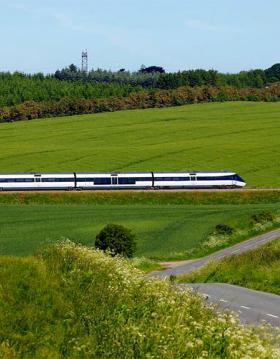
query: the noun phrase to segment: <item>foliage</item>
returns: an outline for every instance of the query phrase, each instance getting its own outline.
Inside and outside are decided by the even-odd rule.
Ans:
[[[93,251],[67,242],[46,248],[39,256],[26,258],[0,257],[1,302],[0,321],[1,342],[0,349],[1,357],[14,359],[23,358],[128,358],[223,358],[232,359],[243,358],[277,359],[280,354],[276,345],[278,337],[265,329],[258,329],[246,327],[240,324],[235,316],[229,313],[217,313],[203,304],[202,298],[187,291],[183,292],[174,290],[168,282],[146,278],[125,261],[117,257],[113,258],[97,251]]]
[[[224,224],[219,224],[215,226],[215,233],[222,235],[231,235],[234,231],[234,230],[230,225]]]
[[[108,224],[96,235],[95,246],[98,249],[105,251],[109,251],[111,255],[115,256],[116,255],[121,255],[125,257],[132,258],[136,248],[136,243],[135,236],[131,230],[121,225],[113,224]]]
[[[254,225],[258,223],[263,224],[267,222],[272,222],[276,219],[275,214],[269,211],[262,211],[262,212],[255,214],[254,213],[251,217],[251,221],[252,225]]]
[[[183,86],[190,87],[214,87],[219,89],[217,96],[217,100],[225,101],[230,95],[222,88],[227,87],[232,87],[231,93],[235,89],[247,88],[248,93],[250,88],[263,89],[273,83],[280,81],[279,63],[264,71],[259,69],[247,71],[243,71],[237,74],[223,74],[213,70],[204,70],[200,69],[183,71],[172,73],[166,73],[162,67],[156,66],[142,67],[138,72],[131,72],[121,69],[116,72],[99,69],[90,71],[86,73],[77,68],[74,64],[71,65],[55,72],[55,74],[44,75],[43,73],[30,74],[26,74],[18,72],[11,73],[7,72],[0,72],[0,107],[8,107],[28,102],[35,103],[42,102],[46,103],[51,102],[53,103],[58,102],[64,98],[89,99],[107,98],[113,96],[120,97],[127,96],[132,93],[147,90],[156,91],[156,89],[162,89],[169,90],[179,88]],[[247,99],[260,100],[261,95],[252,94],[254,95],[247,94]],[[180,95],[174,99],[174,104],[179,104],[182,100]],[[59,113],[63,113],[61,109]]]
[[[153,66],[145,67],[145,66],[138,71],[141,73],[165,73],[165,69],[164,71],[163,67],[157,66]]]
[[[217,261],[213,261],[202,268],[196,271],[186,275],[178,276],[177,279],[181,282],[191,282],[195,283],[200,282],[214,282],[234,284],[250,288],[274,293],[280,295],[280,281],[279,277],[280,265],[280,240],[277,239],[258,248],[242,254],[237,255]]]
[[[280,84],[261,89],[252,88],[243,88],[239,89],[230,87],[211,87],[207,86],[197,87],[182,87],[172,90],[162,90],[150,91],[132,92],[125,96],[118,96],[103,98],[95,98],[90,99],[69,97],[62,97],[59,101],[39,102],[32,101],[24,102],[18,105],[0,108],[0,122],[7,122],[52,117],[105,112],[112,112],[122,110],[169,107],[174,106],[179,106],[187,104],[228,101],[259,101],[272,102],[280,100]]]
[[[109,83],[92,81],[91,82],[77,81],[74,82],[69,80],[61,81],[50,75],[46,76],[40,74],[28,75],[16,72],[12,74],[0,72],[0,107],[17,105],[26,102],[34,102],[38,103],[51,101],[56,102],[65,97],[89,99],[94,98],[105,98],[113,96],[126,96],[132,92],[137,92],[142,90],[142,87],[136,84]]]
[[[271,67],[266,70],[265,71],[265,75],[267,79],[268,82],[275,82],[280,81],[280,63],[276,63],[278,64],[275,64]]]

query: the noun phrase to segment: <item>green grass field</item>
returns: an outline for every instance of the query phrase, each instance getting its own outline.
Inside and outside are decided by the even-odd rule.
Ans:
[[[0,207],[0,254],[19,255],[29,255],[48,243],[66,238],[88,245],[93,245],[96,233],[104,226],[109,223],[122,224],[130,228],[136,233],[138,240],[138,249],[136,255],[165,260],[172,259],[183,259],[187,256],[186,251],[197,248],[218,223],[226,223],[239,227],[248,221],[250,215],[265,209],[274,211],[279,207],[275,204],[252,204],[234,205],[228,204],[214,205],[206,204],[202,205],[188,204],[135,204],[133,200],[127,200],[126,204],[80,203],[74,204],[38,204],[34,203],[24,204],[2,203]]]
[[[0,124],[0,164],[1,172],[14,171],[89,171],[172,170],[213,170],[228,169],[238,172],[251,187],[280,187],[280,168],[279,164],[280,152],[279,140],[280,132],[280,103],[260,103],[239,102],[235,103],[220,103],[192,105],[174,108],[127,111],[51,119],[46,119],[14,123]]]

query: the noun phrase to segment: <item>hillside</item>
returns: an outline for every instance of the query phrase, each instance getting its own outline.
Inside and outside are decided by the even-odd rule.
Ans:
[[[39,171],[117,171],[184,170],[213,170],[228,169],[238,172],[251,187],[280,187],[280,167],[277,162],[279,155],[279,137],[280,133],[279,118],[280,103],[242,103],[204,104],[163,109],[139,110],[60,118],[55,120],[49,119],[18,123],[0,124],[1,135],[0,150],[0,172]]]
[[[199,270],[187,275],[179,276],[178,280],[181,282],[191,282],[196,283],[201,282],[205,283],[207,282],[211,283],[215,282],[220,283],[228,283],[258,290],[266,291],[280,295],[280,279],[279,275],[280,267],[280,238],[272,242],[243,254],[237,255],[218,261],[210,263]]]
[[[109,257],[97,252],[66,242],[59,245],[47,248],[37,257],[16,258],[12,257],[0,257],[0,280],[1,284],[0,319],[1,340],[0,345],[0,357],[5,358],[110,358],[142,358],[146,357],[161,358],[242,358],[277,359],[280,354],[276,348],[277,338],[265,331],[241,326],[236,317],[230,314],[216,314],[212,308],[205,307],[200,298],[188,292],[184,293],[175,290],[166,282],[146,278],[123,260]]]
[[[219,197],[209,198],[208,204],[199,204],[199,199],[184,197],[182,199],[168,196],[162,196],[159,200],[152,193],[145,200],[145,194],[138,192],[136,197],[123,192],[121,197],[115,193],[110,193],[108,197],[99,191],[96,195],[75,193],[70,197],[68,193],[56,194],[52,196],[45,194],[40,195],[32,194],[25,195],[19,194],[14,202],[15,195],[2,195],[0,210],[0,226],[1,230],[0,247],[2,254],[11,255],[29,255],[35,253],[41,247],[47,243],[55,242],[67,238],[85,245],[92,246],[96,235],[107,223],[116,223],[121,224],[133,230],[137,237],[137,256],[143,256],[160,260],[177,259],[186,259],[193,255],[198,256],[206,252],[221,249],[212,246],[203,249],[203,253],[201,251],[193,253],[194,250],[198,250],[201,244],[208,241],[209,234],[218,223],[227,223],[238,229],[243,228],[246,233],[229,239],[228,244],[237,242],[258,233],[246,232],[251,229],[248,224],[252,214],[265,210],[275,211],[276,203],[265,203],[266,197],[262,203],[254,204],[254,197],[251,204],[248,196],[244,196],[243,200],[248,202],[241,206],[237,204],[217,204]],[[237,199],[230,197],[228,201]]]

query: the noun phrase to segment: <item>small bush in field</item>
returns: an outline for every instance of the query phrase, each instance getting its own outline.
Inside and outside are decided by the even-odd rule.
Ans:
[[[131,230],[123,226],[114,224],[108,224],[102,229],[100,233],[96,235],[95,247],[104,251],[109,251],[114,256],[118,254],[129,258],[133,257],[136,247],[135,235],[133,234]]]
[[[234,229],[230,226],[226,224],[219,224],[218,225],[217,224],[215,228],[215,232],[216,234],[227,235],[231,235],[234,231]]]
[[[264,223],[269,222],[273,222],[276,218],[275,214],[269,211],[262,211],[262,212],[255,214],[254,213],[251,217],[251,224],[253,225],[259,223],[263,224]]]

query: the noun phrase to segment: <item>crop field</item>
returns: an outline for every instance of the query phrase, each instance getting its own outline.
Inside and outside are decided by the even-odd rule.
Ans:
[[[39,171],[107,171],[192,170],[232,170],[238,172],[246,181],[249,187],[280,187],[280,148],[279,144],[280,132],[280,103],[235,102],[192,105],[174,108],[126,111],[110,113],[28,121],[24,122],[0,124],[0,172]]]
[[[39,248],[51,242],[58,241],[64,238],[90,246],[94,243],[95,236],[102,227],[109,223],[115,223],[125,225],[136,233],[138,241],[138,249],[136,255],[165,260],[172,259],[183,259],[187,256],[184,251],[197,248],[218,223],[226,223],[239,226],[246,222],[251,214],[264,210],[276,210],[275,204],[216,205],[196,205],[156,204],[152,205],[144,204],[134,204],[132,200],[125,204],[74,204],[37,204],[33,203],[23,204],[2,203],[0,207],[0,254],[11,255],[27,255],[35,253]]]

